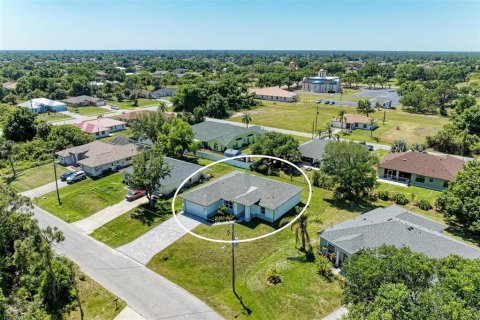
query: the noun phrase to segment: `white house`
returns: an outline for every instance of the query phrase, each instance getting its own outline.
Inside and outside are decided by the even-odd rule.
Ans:
[[[207,184],[182,195],[184,212],[192,214],[205,219],[211,218],[215,215],[218,208],[223,204],[226,208],[228,213],[233,215],[237,218],[243,217],[247,222],[254,218],[258,218],[269,222],[273,222],[277,220],[294,207],[301,201],[301,193],[303,188],[284,183],[237,171],[234,171],[226,175]]]
[[[73,124],[80,128],[84,132],[94,135],[97,139],[109,136],[110,133],[118,131],[124,130],[126,126],[125,122],[109,118],[102,118],[104,117],[96,119]]]
[[[373,119],[363,115],[357,114],[346,114],[342,117],[338,117],[331,120],[331,127],[350,130],[358,129],[371,130],[377,129],[378,125],[376,121],[371,124],[369,120]]]
[[[32,99],[19,104],[16,106],[19,107],[28,108],[31,112],[38,113],[42,113],[50,111],[55,112],[66,111],[67,107],[66,103],[48,99],[46,98],[35,98],[37,99]]]
[[[177,88],[162,88],[151,93],[151,97],[152,99],[156,99],[164,97],[172,96],[177,90]]]
[[[340,92],[342,88],[341,81],[339,77],[331,77],[327,76],[325,70],[321,69],[318,73],[318,76],[314,77],[307,77],[303,78],[301,85],[302,85],[302,90],[311,92],[320,93],[336,93]]]
[[[275,101],[282,102],[294,102],[298,100],[298,94],[282,89],[278,87],[268,87],[266,88],[257,88],[249,90],[254,93],[256,99]]]

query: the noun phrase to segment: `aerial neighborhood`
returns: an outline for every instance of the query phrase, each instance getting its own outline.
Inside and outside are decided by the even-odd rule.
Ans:
[[[425,5],[369,2],[337,3],[297,1],[294,8],[304,15],[299,19],[288,2],[265,3],[234,1],[219,3],[200,0],[185,7],[173,2],[106,2],[101,5],[56,3],[48,1],[2,4],[1,25],[14,26],[0,34],[0,320],[30,319],[141,320],[165,319],[208,320],[224,319],[425,320],[480,319],[480,56],[474,24],[468,25],[460,16],[478,17],[478,6],[469,2],[429,2],[429,14],[419,17]],[[438,20],[458,23],[449,32],[433,30]],[[42,25],[27,33],[28,21],[40,21]],[[207,49],[212,48],[256,48],[251,50]],[[11,18],[21,13],[23,25]],[[266,50],[290,45],[290,50]],[[389,11],[388,23],[378,24]],[[432,11],[440,16],[434,21],[429,18]],[[327,50],[347,47],[353,50]]]

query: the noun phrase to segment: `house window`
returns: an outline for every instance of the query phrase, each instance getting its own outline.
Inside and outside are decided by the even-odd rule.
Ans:
[[[432,183],[433,182],[433,178],[429,178],[429,182]]]
[[[328,253],[335,253],[335,248],[336,250],[335,246],[330,243],[328,243],[327,248]]]
[[[447,188],[448,187],[449,181],[445,180],[444,179],[443,186],[445,188]]]
[[[230,201],[225,201],[225,207],[228,209],[233,210],[233,203]]]
[[[416,175],[415,180],[416,182],[423,183],[425,182],[425,176],[420,175]]]
[[[261,214],[265,215],[266,210],[265,209],[264,207],[260,207],[260,210]]]
[[[129,157],[125,159],[127,160],[125,161],[130,161],[131,159],[131,157]]]
[[[363,128],[367,128],[367,124],[363,124]]]

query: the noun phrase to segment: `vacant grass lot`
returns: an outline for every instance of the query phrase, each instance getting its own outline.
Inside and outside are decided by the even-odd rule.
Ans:
[[[87,116],[88,115],[96,115],[105,114],[109,113],[109,111],[101,107],[89,106],[85,106],[83,107],[74,108],[70,107],[67,109],[72,112]]]
[[[47,113],[37,114],[37,119],[49,122],[53,122],[66,120],[71,119],[71,117],[61,113],[51,113],[49,114]]]
[[[35,188],[39,187],[46,184],[54,181],[54,173],[52,163],[49,163],[39,166],[23,171],[19,172],[15,178],[3,178],[0,180],[4,183],[9,185],[15,189],[16,191],[21,192]],[[57,164],[57,178],[59,178],[62,173],[69,171],[69,170]]]
[[[128,110],[145,107],[152,106],[157,106],[159,105],[159,101],[154,100],[150,99],[140,98],[138,100],[138,106],[136,107],[133,106],[133,101],[124,101],[120,102],[114,101],[108,101],[108,105],[112,105],[112,104],[116,105],[121,109],[128,109]]]
[[[396,110],[385,110],[386,118],[385,124],[383,124],[383,111],[373,113],[370,116],[378,120],[379,127],[373,133],[373,137],[370,137],[370,131],[357,129],[350,135],[343,138],[388,144],[400,138],[406,140],[408,144],[417,143],[424,143],[426,135],[432,135],[441,129],[441,128],[449,119],[441,117],[411,114],[398,109]],[[319,107],[318,123],[318,127],[321,128],[333,118],[335,118],[340,110],[344,110],[350,113],[355,113],[356,109],[352,107],[324,105],[318,105],[312,102],[284,103],[279,103],[262,101],[263,106],[253,110],[249,111],[251,115],[253,124],[306,132],[311,132],[315,117],[317,106]],[[241,122],[241,116],[236,116],[231,118],[232,121]]]
[[[77,275],[76,279],[77,283],[85,319],[106,320],[112,320],[125,308],[126,304],[123,300],[119,299],[117,309],[114,301],[115,296],[90,278],[84,275],[77,266],[76,271]],[[78,308],[64,316],[66,320],[75,320],[80,319],[80,312]]]
[[[115,204],[121,201],[127,193],[125,185],[121,182],[122,174],[119,172],[114,174],[94,180],[89,178],[66,187],[60,189],[60,196],[62,201],[62,205],[58,205],[55,194],[50,194],[36,199],[35,203],[39,206],[47,211],[68,222],[74,222],[85,218],[107,207]]]

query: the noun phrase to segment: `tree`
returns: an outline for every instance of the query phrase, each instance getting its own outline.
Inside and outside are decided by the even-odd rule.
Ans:
[[[369,114],[375,110],[371,107],[371,104],[369,100],[365,99],[366,100],[359,100],[357,103],[357,112],[361,114],[366,114],[367,118]]]
[[[3,138],[1,138],[0,141],[0,159],[4,159],[9,161],[12,170],[13,176],[14,178],[16,175],[15,164],[14,166],[13,156],[15,152],[16,146],[14,142]]]
[[[47,122],[42,120],[43,121],[37,121],[36,124],[36,132],[37,136],[44,140],[46,140],[48,137],[52,128],[52,125]]]
[[[26,108],[16,108],[12,113],[8,115],[5,126],[3,129],[3,133],[6,139],[14,141],[19,142],[27,141],[33,139],[36,134],[36,130],[35,121],[36,115]]]
[[[346,112],[345,110],[341,110],[338,112],[337,119],[340,120],[341,124],[341,131],[343,131],[344,126],[343,124],[346,120]]]
[[[426,146],[423,144],[416,143],[412,145],[411,150],[417,152],[425,152],[426,150]]]
[[[300,251],[305,252],[307,251],[307,245],[310,251],[311,250],[310,237],[308,233],[307,226],[308,218],[305,213],[301,215],[300,215],[298,219],[291,225],[291,230],[295,230],[295,236],[296,244],[297,244],[300,237],[301,243]],[[298,207],[294,207],[297,215],[301,212],[302,208]]]
[[[408,150],[408,147],[405,141],[403,140],[395,140],[392,144],[390,148],[390,150],[392,153],[396,153],[405,152]]]
[[[68,125],[61,125],[52,127],[47,139],[51,147],[55,151],[57,151],[72,147],[81,145],[86,144],[95,140],[95,137],[87,133],[83,132],[80,128],[66,124]]]
[[[333,137],[333,129],[330,123],[331,122],[324,123],[323,130],[319,130],[318,134],[320,139],[332,139]]]
[[[179,118],[175,118],[170,122],[165,122],[161,129],[161,132],[158,137],[158,140],[162,146],[163,151],[166,155],[179,158],[183,158],[185,151],[194,152],[197,150],[197,144],[194,140],[194,132],[191,126],[186,122]]]
[[[462,224],[470,230],[477,233],[480,233],[480,161],[470,161],[465,164],[463,169],[457,175],[454,181],[449,183],[448,188],[442,192],[436,201],[437,210],[442,213],[445,217],[453,219]]]
[[[255,142],[251,146],[252,154],[273,156],[281,158],[291,162],[295,163],[300,161],[299,143],[293,136],[287,135],[275,132],[266,132],[266,133],[256,138]],[[283,165],[283,162],[280,164]]]
[[[376,178],[376,171],[375,167],[379,160],[363,146],[359,144],[350,142],[330,142],[326,147],[324,152],[321,170],[331,177],[335,184],[334,194],[336,197],[348,200],[357,201],[365,194],[373,190],[377,183]]]
[[[228,117],[228,110],[229,108],[228,99],[224,97],[218,93],[215,93],[209,97],[205,107],[205,115],[216,118],[224,118]]]
[[[242,123],[244,123],[248,129],[248,126],[252,119],[251,118],[250,114],[247,112],[245,112],[242,117]]]
[[[370,120],[369,118],[370,133],[371,138],[373,136],[373,132],[375,128],[376,120],[372,118]]]
[[[144,190],[149,201],[149,205],[153,207],[152,194],[162,186],[162,181],[165,177],[169,176],[172,168],[168,164],[164,162],[164,158],[161,149],[162,149],[157,143],[151,148],[146,148],[140,151],[134,159],[132,163],[133,173],[127,173],[125,177],[130,186],[136,189]]]
[[[139,114],[136,120],[132,121],[131,126],[132,136],[136,139],[143,138],[147,138],[154,142],[156,141],[158,137],[161,133],[162,128],[166,121],[164,114],[159,108],[156,112],[147,112]]]

